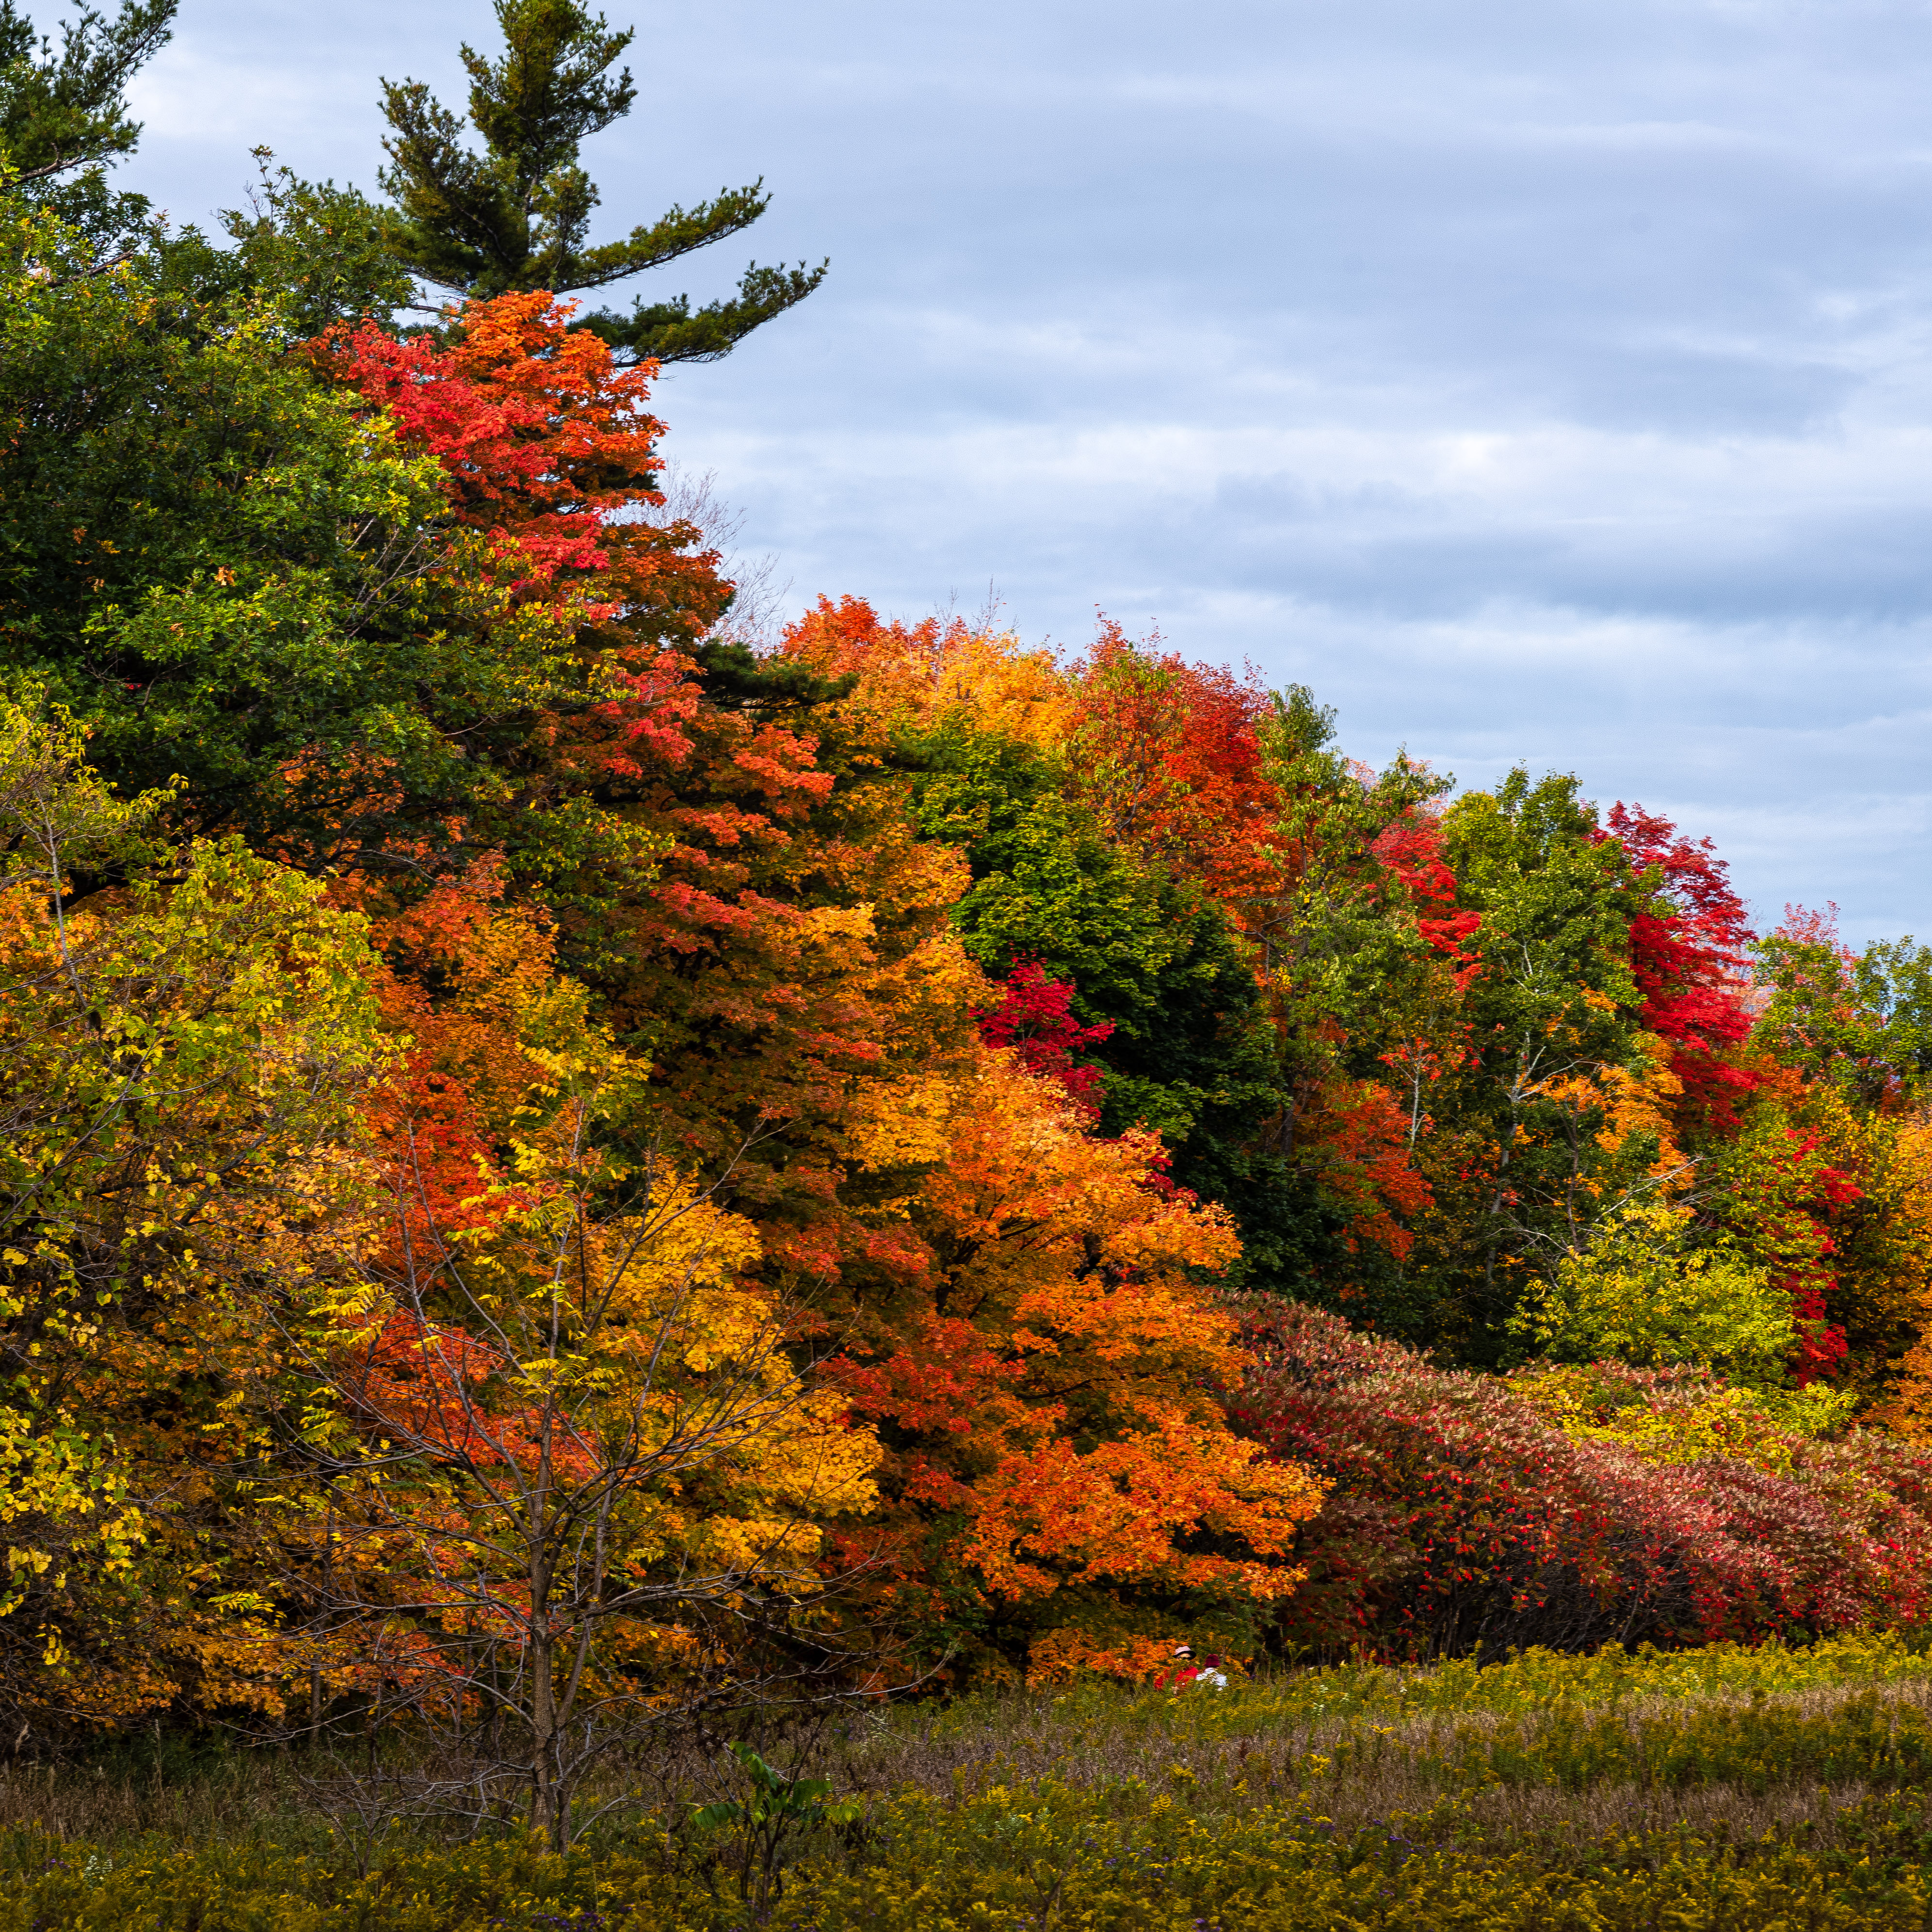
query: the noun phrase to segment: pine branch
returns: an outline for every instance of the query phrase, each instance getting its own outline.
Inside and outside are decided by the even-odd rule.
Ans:
[[[628,319],[605,310],[585,317],[582,323],[629,360],[653,359],[659,363],[708,362],[720,359],[754,328],[802,300],[820,284],[830,266],[827,261],[814,268],[766,268],[753,265],[746,272],[737,298],[715,302],[694,311],[685,295],[670,302],[646,304],[640,301]]]

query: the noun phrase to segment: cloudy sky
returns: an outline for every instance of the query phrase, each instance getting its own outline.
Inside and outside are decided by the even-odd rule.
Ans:
[[[1577,772],[1591,796],[1638,800],[1715,839],[1763,920],[1791,901],[1839,903],[1848,937],[1932,932],[1924,851],[1932,825],[1932,4],[1927,0],[981,0],[970,9],[872,0],[722,0],[680,9],[608,0],[614,21],[637,23],[640,107],[586,151],[613,231],[763,173],[777,200],[756,231],[669,270],[662,292],[724,293],[746,260],[832,259],[823,290],[719,365],[674,373],[660,392],[674,454],[744,510],[744,547],[773,554],[794,600],[850,590],[908,617],[998,597],[1022,634],[1077,646],[1098,607],[1190,653],[1309,683],[1339,710],[1347,748],[1374,761],[1405,746],[1477,786],[1519,761]],[[258,141],[304,172],[374,185],[378,76],[423,78],[458,102],[458,41],[493,42],[486,0],[184,0],[176,40],[137,86],[148,134],[127,177],[184,220],[239,199]]]

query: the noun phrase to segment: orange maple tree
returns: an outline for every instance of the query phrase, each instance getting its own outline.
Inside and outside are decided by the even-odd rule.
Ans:
[[[933,1162],[920,1194],[902,1208],[908,1234],[876,1274],[833,1372],[856,1413],[878,1423],[890,1449],[881,1477],[896,1505],[866,1541],[875,1550],[896,1549],[909,1603],[959,1628],[1023,1633],[1042,1664],[1084,1652],[1138,1658],[1139,1670],[1217,1606],[1268,1600],[1292,1588],[1300,1574],[1282,1560],[1322,1498],[1319,1484],[1236,1438],[1210,1390],[1238,1376],[1244,1361],[1232,1320],[1206,1284],[1238,1251],[1227,1216],[1162,1186],[1159,1138],[1145,1132],[1100,1139],[1058,1082],[1027,1071],[1016,1049],[980,1046],[927,1110]],[[940,1542],[895,1543],[914,1522],[937,1527]]]

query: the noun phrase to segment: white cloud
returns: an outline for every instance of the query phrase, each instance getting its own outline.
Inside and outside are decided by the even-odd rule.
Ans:
[[[671,290],[728,288],[745,259],[834,258],[826,288],[718,368],[679,373],[662,388],[674,452],[746,506],[748,546],[777,552],[799,595],[850,590],[914,614],[998,582],[1022,628],[1078,642],[1099,603],[1190,650],[1316,683],[1359,751],[1382,757],[1404,740],[1478,782],[1522,757],[1716,832],[1760,906],[1836,898],[1852,932],[1932,925],[1924,897],[1932,644],[1932,11],[1919,0],[1197,0],[1185,20],[1150,1],[988,0],[969,14],[878,1],[716,0],[705,9],[640,15],[640,107],[587,156],[614,226],[763,172],[778,200],[754,236],[673,270]],[[131,178],[186,219],[236,199],[258,140],[307,172],[372,184],[380,155],[376,76],[418,75],[460,100],[455,42],[491,31],[482,0],[308,8],[200,0],[139,93],[151,134]]]

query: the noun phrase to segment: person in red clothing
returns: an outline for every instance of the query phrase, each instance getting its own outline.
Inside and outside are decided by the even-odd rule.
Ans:
[[[1156,1678],[1156,1686],[1177,1692],[1192,1687],[1226,1690],[1229,1682],[1226,1660],[1217,1653],[1210,1653],[1197,1665],[1191,1645],[1183,1644],[1174,1652],[1174,1667]]]

